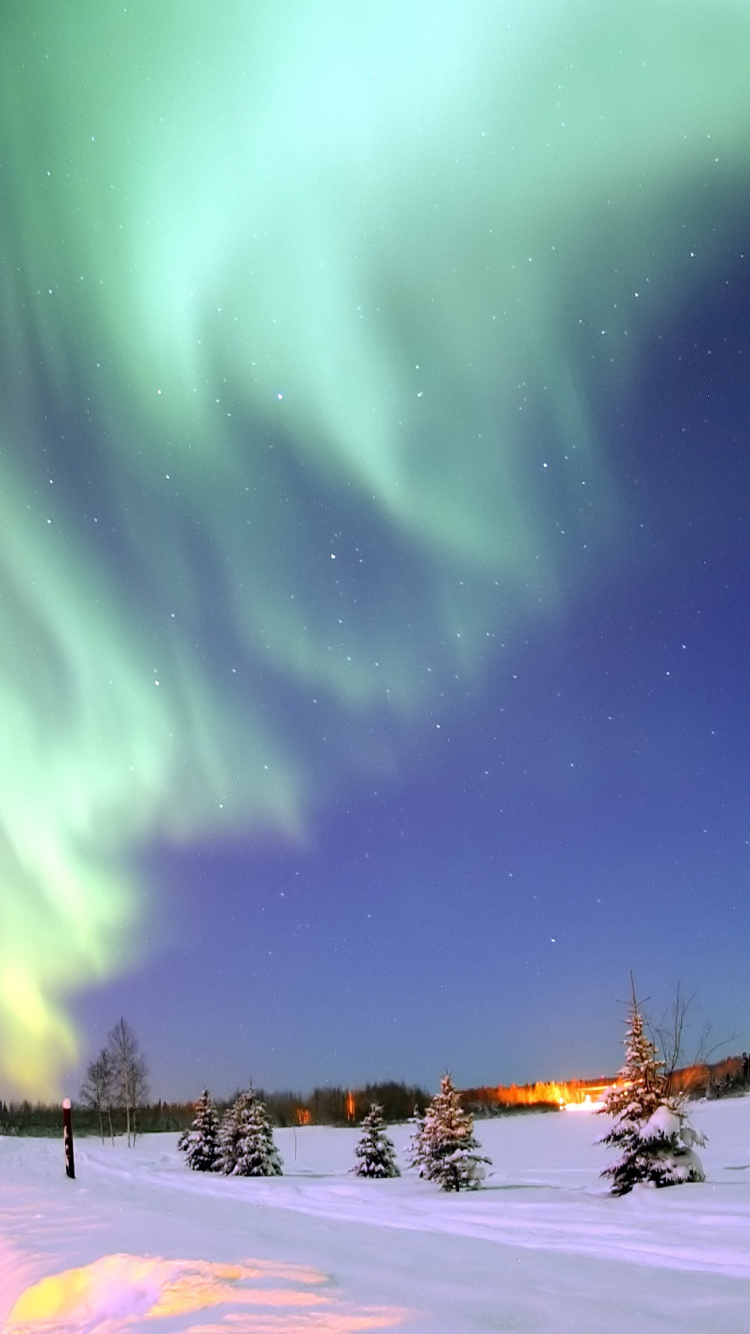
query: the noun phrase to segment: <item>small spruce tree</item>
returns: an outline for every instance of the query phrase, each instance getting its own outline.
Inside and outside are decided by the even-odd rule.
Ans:
[[[221,1120],[218,1135],[218,1170],[225,1174],[232,1174],[237,1161],[242,1130],[242,1118],[248,1094],[241,1092],[225,1110]]]
[[[219,1147],[218,1170],[228,1175],[251,1176],[269,1176],[282,1174],[281,1159],[273,1140],[273,1131],[264,1105],[254,1090],[250,1089],[240,1094],[225,1114],[219,1130]]]
[[[617,1083],[607,1093],[601,1111],[614,1118],[614,1125],[598,1142],[618,1147],[620,1156],[601,1173],[610,1180],[610,1193],[620,1196],[628,1192],[638,1183],[647,1181],[658,1187],[705,1180],[703,1168],[692,1146],[705,1144],[705,1137],[690,1125],[683,1098],[668,1095],[663,1063],[659,1058],[655,1045],[646,1033],[644,1017],[638,1006],[634,986],[625,1040],[626,1058]]]
[[[405,1150],[407,1165],[410,1170],[418,1170],[421,1164],[422,1146],[422,1139],[425,1117],[424,1113],[417,1104],[408,1123],[414,1127]]]
[[[450,1075],[446,1073],[441,1082],[441,1090],[433,1099],[425,1114],[414,1161],[420,1176],[436,1183],[445,1191],[479,1188],[485,1176],[484,1169],[492,1160],[475,1152],[480,1146],[473,1134],[473,1117],[461,1107],[459,1095],[452,1082]]]
[[[377,1103],[372,1103],[369,1111],[362,1123],[363,1134],[355,1149],[356,1164],[351,1170],[355,1175],[372,1178],[393,1178],[401,1175],[395,1160],[395,1147],[385,1132],[382,1109]]]
[[[195,1107],[195,1116],[191,1128],[183,1133],[178,1140],[178,1148],[185,1153],[186,1162],[191,1169],[199,1171],[219,1171],[219,1116],[208,1092],[205,1088]]]

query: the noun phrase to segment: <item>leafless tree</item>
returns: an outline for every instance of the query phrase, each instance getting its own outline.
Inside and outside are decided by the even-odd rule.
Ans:
[[[101,1138],[104,1144],[104,1115],[107,1114],[110,1138],[114,1144],[112,1117],[112,1107],[115,1091],[115,1071],[112,1054],[107,1048],[103,1048],[97,1057],[88,1066],[85,1079],[81,1089],[81,1098],[85,1105],[96,1111],[99,1117]]]
[[[146,1062],[134,1032],[122,1016],[108,1036],[108,1050],[114,1067],[114,1080],[119,1100],[126,1113],[127,1144],[135,1143],[136,1133],[136,1108],[144,1103],[148,1095],[148,1075]]]
[[[678,1069],[688,1069],[693,1073],[679,1091],[686,1093],[701,1079],[700,1068],[709,1064],[711,1057],[733,1040],[732,1037],[709,1045],[712,1027],[711,1023],[706,1023],[696,1043],[692,1043],[688,1055],[685,1050],[687,1032],[690,1027],[689,1015],[698,992],[686,996],[682,989],[682,984],[678,981],[674,999],[662,1014],[659,1023],[647,1024],[650,1034],[659,1051],[663,1064],[663,1073],[667,1095],[672,1093],[675,1073]]]

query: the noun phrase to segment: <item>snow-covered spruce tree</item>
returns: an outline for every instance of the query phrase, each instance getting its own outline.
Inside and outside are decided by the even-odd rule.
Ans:
[[[218,1170],[226,1174],[245,1176],[269,1176],[282,1174],[282,1162],[273,1140],[273,1131],[264,1105],[253,1089],[249,1089],[239,1095],[222,1119],[219,1131],[219,1149]]]
[[[407,1167],[411,1170],[418,1170],[421,1164],[422,1150],[422,1137],[425,1115],[418,1106],[415,1106],[412,1116],[408,1119],[413,1128],[412,1133],[407,1144],[405,1152]]]
[[[474,1152],[480,1147],[473,1134],[473,1117],[461,1107],[459,1095],[452,1082],[450,1075],[446,1073],[441,1082],[441,1089],[427,1109],[422,1126],[416,1166],[421,1177],[437,1183],[444,1190],[477,1189],[485,1176],[484,1167],[492,1161]]]
[[[219,1117],[208,1090],[204,1089],[195,1107],[195,1115],[191,1128],[183,1133],[178,1141],[178,1148],[185,1153],[187,1165],[192,1169],[198,1171],[219,1171]]]
[[[705,1144],[705,1137],[690,1125],[683,1099],[668,1094],[663,1062],[659,1058],[655,1045],[645,1032],[645,1022],[633,989],[632,1000],[625,1040],[626,1058],[617,1083],[606,1094],[602,1111],[614,1118],[614,1125],[598,1142],[618,1147],[620,1156],[601,1173],[610,1180],[610,1190],[613,1195],[626,1194],[638,1183],[647,1182],[659,1187],[705,1180],[702,1166],[692,1146]]]
[[[362,1122],[363,1134],[355,1149],[356,1162],[351,1171],[358,1176],[373,1178],[391,1178],[400,1176],[400,1172],[395,1160],[395,1147],[385,1132],[382,1107],[372,1102],[369,1112]]]
[[[248,1095],[241,1092],[237,1096],[232,1104],[226,1108],[221,1119],[218,1135],[218,1149],[217,1170],[225,1174],[231,1174],[237,1162],[239,1145],[242,1131],[242,1120]]]

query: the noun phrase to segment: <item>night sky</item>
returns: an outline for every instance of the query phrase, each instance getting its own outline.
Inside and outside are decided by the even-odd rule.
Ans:
[[[750,6],[742,0],[637,0],[620,10],[596,0],[472,0],[435,7],[420,0],[226,0],[213,9],[193,0],[80,0],[72,7],[6,0],[0,19],[0,706],[0,1096],[77,1094],[83,1070],[122,1013],[142,1040],[155,1097],[223,1096],[249,1080],[270,1090],[399,1078],[434,1089],[446,1067],[460,1085],[609,1074],[619,1066],[629,971],[656,1020],[681,986],[693,999],[686,1055],[707,1025],[722,1054],[750,1047],[750,384]]]

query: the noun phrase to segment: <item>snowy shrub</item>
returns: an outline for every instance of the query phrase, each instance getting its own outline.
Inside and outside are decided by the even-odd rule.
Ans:
[[[231,1107],[226,1112],[219,1128],[219,1153],[218,1170],[226,1174],[242,1176],[263,1176],[282,1175],[281,1159],[274,1143],[272,1128],[264,1105],[255,1092],[251,1089],[240,1094]]]
[[[473,1134],[473,1118],[460,1104],[459,1095],[452,1082],[450,1075],[446,1074],[442,1079],[440,1092],[436,1095],[426,1112],[420,1129],[412,1160],[422,1178],[435,1182],[446,1191],[479,1188],[484,1178],[484,1168],[491,1160],[474,1152],[480,1147]]]
[[[374,1102],[362,1123],[363,1134],[355,1149],[356,1162],[351,1172],[359,1176],[373,1178],[391,1178],[400,1176],[400,1172],[395,1160],[395,1147],[385,1132],[382,1108]]]
[[[195,1115],[191,1128],[183,1133],[178,1140],[178,1148],[185,1153],[186,1161],[190,1168],[197,1171],[219,1171],[219,1117],[208,1091],[204,1089],[200,1098],[196,1104]]]
[[[632,1002],[625,1041],[626,1059],[617,1083],[606,1094],[602,1111],[614,1118],[614,1124],[599,1142],[619,1148],[619,1157],[603,1171],[602,1175],[611,1181],[610,1190],[613,1195],[626,1194],[636,1183],[647,1182],[659,1187],[705,1180],[702,1166],[692,1147],[705,1143],[704,1137],[690,1125],[683,1099],[668,1094],[663,1068],[654,1044],[645,1032],[644,1020],[633,992]]]

